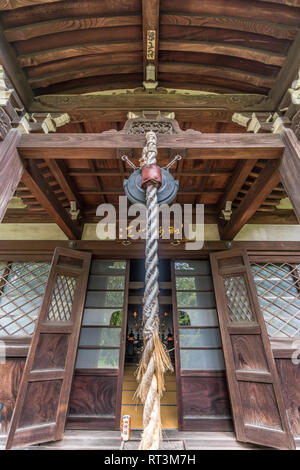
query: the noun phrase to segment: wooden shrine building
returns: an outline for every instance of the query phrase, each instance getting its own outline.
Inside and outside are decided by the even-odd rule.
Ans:
[[[123,183],[133,172],[124,155],[138,167],[148,129],[157,133],[158,164],[164,168],[177,154],[181,157],[169,171],[180,184],[174,204],[204,205],[204,243],[202,249],[186,250],[187,235],[176,236],[175,223],[171,217],[168,238],[161,232],[159,242],[160,278],[160,333],[174,363],[174,373],[166,376],[166,391],[161,402],[162,428],[212,435],[232,432],[238,441],[291,450],[300,444],[300,0],[116,0],[0,0],[0,341],[0,398],[1,436],[10,448],[60,440],[67,431],[119,431],[121,416],[130,414],[134,430],[142,428],[142,406],[132,399],[137,386],[134,374],[142,349],[142,306],[145,272],[145,240],[131,238],[131,216],[121,237],[118,218],[116,240],[100,240],[97,235],[97,206],[112,203],[118,215],[119,196],[125,196]]]

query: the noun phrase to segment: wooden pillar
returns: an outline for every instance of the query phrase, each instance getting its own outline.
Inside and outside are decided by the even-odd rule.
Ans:
[[[292,129],[285,129],[282,135],[282,137],[286,147],[278,169],[282,183],[293,207],[295,213],[300,224],[300,143]]]
[[[2,221],[7,209],[9,203],[20,181],[23,171],[23,164],[21,160],[16,147],[22,134],[18,129],[11,129],[6,136],[3,142],[0,143],[0,223]]]

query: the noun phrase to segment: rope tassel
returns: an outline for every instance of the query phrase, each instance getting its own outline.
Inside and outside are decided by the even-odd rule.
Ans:
[[[173,371],[173,367],[167,350],[159,338],[159,308],[158,299],[159,291],[158,278],[159,274],[158,265],[158,239],[159,219],[157,195],[158,185],[155,181],[151,180],[147,182],[146,191],[147,221],[147,234],[145,255],[146,261],[145,289],[143,303],[143,340],[144,346],[142,355],[137,372],[137,380],[139,383],[135,396],[144,404],[143,417],[143,432],[140,445],[140,450],[158,450],[162,435],[161,428],[160,405],[160,400],[165,388],[165,384],[164,375],[167,370]],[[141,167],[147,165],[156,164],[157,149],[156,144],[157,141],[155,132],[151,131],[146,134],[147,143],[143,150],[141,161],[140,159]]]

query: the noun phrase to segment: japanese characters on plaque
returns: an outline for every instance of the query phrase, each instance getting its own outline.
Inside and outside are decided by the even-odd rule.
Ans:
[[[155,49],[156,31],[154,30],[147,30],[147,60],[155,60]]]

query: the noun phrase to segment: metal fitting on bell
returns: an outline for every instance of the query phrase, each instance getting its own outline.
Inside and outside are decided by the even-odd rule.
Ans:
[[[156,164],[147,164],[142,167],[141,174],[141,185],[144,190],[150,182],[152,184],[155,185],[158,189],[162,184],[162,175],[160,167]]]

